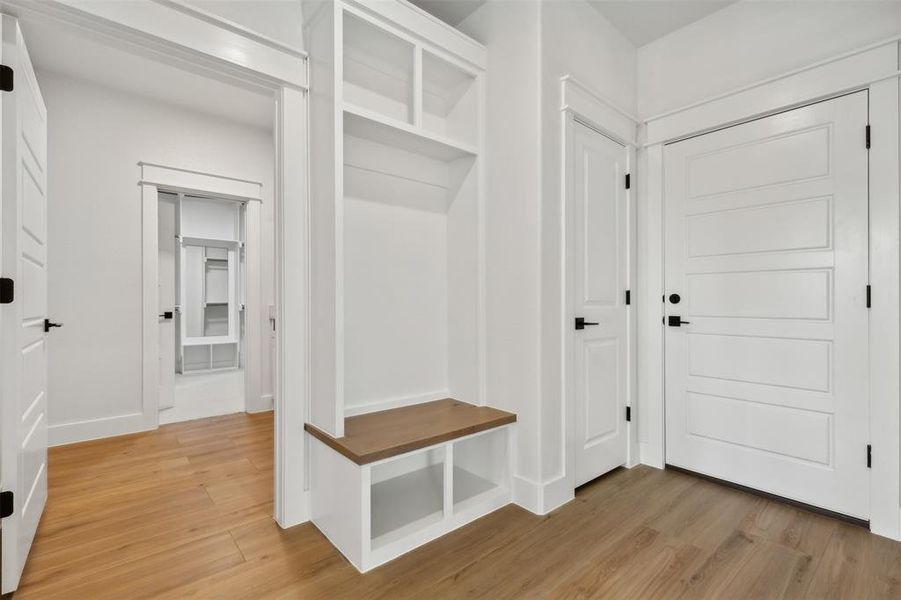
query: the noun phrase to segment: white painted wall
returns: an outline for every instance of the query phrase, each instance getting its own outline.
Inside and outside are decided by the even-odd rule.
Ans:
[[[541,341],[542,363],[542,483],[556,482],[545,501],[546,510],[572,497],[572,489],[566,487],[566,457],[562,362],[564,330],[562,298],[565,260],[563,231],[564,205],[562,173],[563,157],[563,133],[561,111],[561,77],[570,75],[627,112],[634,113],[636,102],[636,49],[628,40],[594,9],[581,0],[542,2],[541,40],[542,56],[542,111],[541,115],[542,189],[541,239],[542,243],[542,337]]]
[[[272,242],[272,208],[273,146],[271,130],[243,125],[52,73],[37,73],[49,112],[49,230],[50,234],[49,313],[66,326],[54,334],[49,347],[49,420],[52,444],[54,432],[83,421],[110,420],[141,410],[141,201],[139,160],[259,181],[263,183],[263,265],[262,306],[273,302]],[[263,342],[263,393],[271,394],[270,358]],[[263,310],[264,332],[268,329],[267,315]]]
[[[273,40],[300,50],[304,49],[302,33],[301,2],[297,0],[186,0],[188,4],[238,24]]]
[[[486,200],[485,205],[487,346],[486,350],[487,404],[517,413],[516,477],[538,482],[541,452],[539,374],[540,338],[540,242],[538,232],[540,220],[540,185],[539,72],[535,67],[539,62],[539,8],[536,2],[507,2],[491,0],[461,24],[460,29],[486,45],[488,53],[486,80]]]
[[[564,420],[561,375],[562,215],[563,200],[561,180],[562,145],[560,78],[569,73],[628,111],[635,111],[636,49],[596,11],[581,0],[509,2],[490,0],[461,24],[459,28],[488,47],[487,100],[487,182],[486,223],[487,251],[488,403],[518,414],[514,495],[518,503],[542,513],[573,496],[565,485]]]
[[[901,30],[901,3],[890,1],[834,1],[828,2],[743,0],[640,48],[638,52],[638,111],[642,117],[651,117],[771,77],[818,62],[898,34]]]

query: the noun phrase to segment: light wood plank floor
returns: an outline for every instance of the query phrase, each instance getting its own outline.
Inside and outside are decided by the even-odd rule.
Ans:
[[[359,575],[310,524],[283,531],[272,522],[272,415],[237,415],[164,427],[154,432],[54,449],[50,453],[50,499],[17,598],[116,599],[159,598],[502,598],[848,598],[901,598],[901,545],[870,534],[864,529],[675,472],[639,467],[612,473],[579,490],[575,501],[541,518],[509,506],[366,575]]]

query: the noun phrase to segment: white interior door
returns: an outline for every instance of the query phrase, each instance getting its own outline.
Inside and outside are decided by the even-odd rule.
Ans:
[[[2,552],[2,593],[16,589],[47,498],[47,334],[45,330],[47,311],[46,111],[16,19],[3,15],[2,20],[2,61],[14,69],[15,91],[4,94],[2,109],[2,148],[3,273],[15,280],[16,292],[14,303],[3,306],[2,373],[2,398],[0,402],[2,421],[2,481],[5,489],[14,493],[14,513],[3,521]]]
[[[580,485],[626,462],[627,458],[626,410],[628,390],[629,349],[628,322],[625,295],[628,284],[629,217],[625,189],[628,155],[626,148],[576,121],[573,133],[573,219],[572,223],[573,317],[585,321],[583,329],[575,322],[573,358],[574,427],[575,441],[575,485]]]
[[[868,158],[864,135],[868,117],[868,92],[859,92],[669,145],[665,148],[666,273],[666,318],[690,322],[666,328],[666,457],[667,463],[866,520],[869,514],[868,437],[868,316],[865,297],[868,280]]]

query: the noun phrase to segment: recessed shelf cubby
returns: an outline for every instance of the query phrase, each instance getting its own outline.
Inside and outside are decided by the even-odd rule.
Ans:
[[[343,38],[343,96],[346,102],[368,109],[387,117],[409,123],[413,120],[413,78],[414,46],[384,30],[353,14],[346,12],[342,15],[344,21]]]
[[[478,88],[475,75],[427,51],[422,52],[422,127],[426,130],[463,144],[476,145],[478,128]]]
[[[438,522],[444,518],[445,449],[441,446],[432,449],[412,453],[400,459],[381,463],[372,467],[370,497],[371,514],[370,536],[372,549],[378,549]]]

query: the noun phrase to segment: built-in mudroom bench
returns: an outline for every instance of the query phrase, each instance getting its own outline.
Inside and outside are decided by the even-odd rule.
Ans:
[[[351,417],[346,420],[344,437],[335,438],[308,423],[305,428],[311,438],[311,510],[313,522],[360,571],[367,571],[510,502],[509,459],[510,426],[517,419],[514,414],[487,407],[479,407],[451,399],[444,399],[417,405]]]
[[[359,570],[366,571],[509,502],[510,446],[515,416],[492,408],[486,392],[484,189],[484,81],[487,58],[484,46],[409,3],[398,0],[313,0],[304,3],[304,35],[310,54],[310,169],[310,374],[307,425],[311,520]]]

